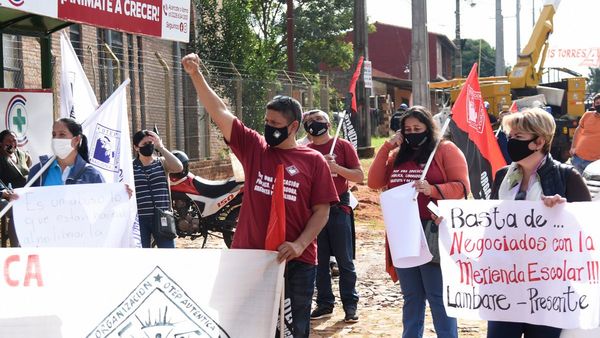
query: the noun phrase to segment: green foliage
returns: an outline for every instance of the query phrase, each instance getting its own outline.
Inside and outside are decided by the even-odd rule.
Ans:
[[[344,40],[344,34],[353,28],[352,24],[353,16],[353,0],[317,0],[313,1],[302,1],[295,10],[295,34],[298,71],[318,73],[320,64],[325,64],[331,67],[341,68],[345,70],[350,68],[353,56],[352,44]]]
[[[590,72],[588,76],[589,78],[588,87],[588,91],[591,93],[599,93],[600,91],[600,68],[591,68],[590,66],[589,70]]]
[[[223,62],[225,68],[233,62],[244,75],[244,85],[242,101],[244,123],[250,127],[258,130],[262,130],[264,108],[269,91],[275,92],[281,89],[275,87],[277,74],[273,69],[285,69],[287,64],[286,37],[286,1],[280,0],[193,0],[196,11],[198,53],[202,59]],[[352,62],[352,45],[344,41],[344,34],[352,28],[353,0],[295,0],[295,40],[297,71],[305,73],[318,73],[321,64],[348,70]],[[208,77],[214,89],[220,94],[234,100],[232,77]],[[314,84],[318,78],[307,75]],[[318,97],[319,91],[315,87],[315,92]]]
[[[466,77],[471,68],[474,63],[479,63],[480,73],[480,77],[495,76],[495,49],[490,46],[485,40],[479,40],[465,39],[462,51],[462,66],[463,72],[462,76]],[[481,58],[480,55],[480,42],[481,44]]]

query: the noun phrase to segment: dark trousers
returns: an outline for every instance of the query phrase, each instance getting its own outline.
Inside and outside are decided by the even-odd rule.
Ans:
[[[345,311],[356,311],[359,297],[356,288],[357,275],[353,261],[353,244],[351,222],[351,216],[337,207],[331,207],[328,222],[318,236],[317,240],[318,248],[318,262],[316,282],[317,292],[317,305],[334,308],[335,297],[332,291],[332,283],[329,263],[330,261],[329,256],[335,256],[340,273],[339,280],[340,297]]]
[[[171,239],[159,238],[154,232],[154,216],[139,216],[140,234],[143,249],[144,248],[151,248],[151,242],[152,236],[155,240],[158,248],[175,248],[175,240]]]
[[[295,260],[287,263],[284,276],[285,280],[285,298],[290,300],[291,304],[292,322],[293,337],[298,338],[309,337],[310,329],[310,316],[311,304],[315,286],[316,266]]]
[[[523,334],[525,338],[559,338],[561,334],[562,329],[547,326],[524,323],[512,322],[488,321],[487,338],[521,338]]]

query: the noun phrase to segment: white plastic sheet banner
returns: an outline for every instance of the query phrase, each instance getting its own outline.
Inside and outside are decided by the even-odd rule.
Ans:
[[[60,106],[60,118],[70,117],[74,119],[80,124],[96,111],[99,105],[93,89],[84,71],[80,61],[64,29],[60,35],[61,57],[61,71],[60,94],[61,103]]]
[[[0,310],[0,337],[21,338],[62,338],[85,337],[93,338],[146,337],[274,337],[280,296],[282,290],[284,264],[277,263],[276,253],[260,250],[227,250],[191,249],[187,250],[111,249],[56,249],[0,249],[0,263],[4,268],[0,273],[0,292],[3,301]]]
[[[121,247],[141,247],[137,214],[137,204],[135,196],[135,186],[132,162],[132,150],[128,116],[126,90],[130,82],[127,78],[92,115],[87,118],[83,124],[83,132],[87,137],[90,156],[89,163],[98,169],[103,176],[105,181],[111,183],[120,182],[127,183],[134,192],[133,197],[129,201],[129,217],[130,231],[123,235]]]
[[[0,130],[8,129],[16,133],[17,137],[17,143],[19,148],[29,153],[34,164],[39,162],[39,155],[52,154],[51,145],[53,119],[52,115],[53,99],[52,91],[48,90],[22,90],[0,89],[0,110],[3,114],[0,123]]]
[[[130,232],[129,213],[129,199],[124,184],[120,183],[103,184],[84,184],[25,188],[15,189],[20,197],[13,206],[13,213],[17,235],[22,247],[122,247],[122,238]]]
[[[417,201],[413,199],[415,192],[411,182],[388,190],[382,193],[380,197],[381,206],[393,265],[398,268],[406,268],[421,265],[431,261],[432,256],[429,251],[423,230],[418,208]]]
[[[597,328],[600,322],[600,256],[597,248],[600,243],[600,230],[597,219],[597,211],[600,206],[597,202],[565,203],[551,208],[545,207],[542,202],[523,201],[473,200],[440,200],[439,207],[444,220],[440,227],[440,250],[443,281],[444,301],[448,315],[452,317],[529,323],[562,328]]]

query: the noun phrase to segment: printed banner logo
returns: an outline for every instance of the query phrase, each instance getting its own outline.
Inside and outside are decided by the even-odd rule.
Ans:
[[[485,123],[485,111],[481,94],[481,92],[475,90],[471,87],[467,85],[466,105],[467,115],[467,121],[469,126],[474,129],[481,134],[483,131]]]
[[[5,124],[7,128],[17,134],[17,143],[20,148],[28,143],[27,134],[28,121],[26,105],[26,100],[24,96],[20,95],[15,95],[9,102],[7,108],[5,116]]]
[[[13,5],[17,7],[19,7],[24,4],[25,0],[9,0],[9,2]]]
[[[121,132],[104,126],[100,124],[97,124],[93,137],[90,142],[92,158],[90,159],[90,163],[98,167],[115,173],[119,172],[120,146]]]
[[[229,334],[186,294],[184,290],[158,266],[139,284],[135,287],[125,300],[103,319],[100,324],[88,334],[86,338],[157,337],[182,337],[191,338],[195,337],[228,338]]]

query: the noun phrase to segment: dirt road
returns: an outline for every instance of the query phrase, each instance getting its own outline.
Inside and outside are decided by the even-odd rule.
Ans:
[[[327,319],[312,321],[311,326],[311,337],[400,337],[402,333],[402,297],[399,285],[392,282],[389,276],[385,271],[384,256],[384,228],[380,209],[378,203],[379,193],[370,189],[364,185],[359,185],[357,190],[353,192],[360,202],[356,212],[357,242],[357,256],[355,262],[358,274],[358,291],[360,298],[358,313],[360,317],[359,323],[347,324],[343,322],[344,312],[338,298],[337,278],[334,279],[334,292],[337,301],[333,316]],[[473,321],[459,320],[459,337],[486,337],[486,323],[482,321]],[[425,326],[425,337],[436,337],[430,313],[428,309]]]

